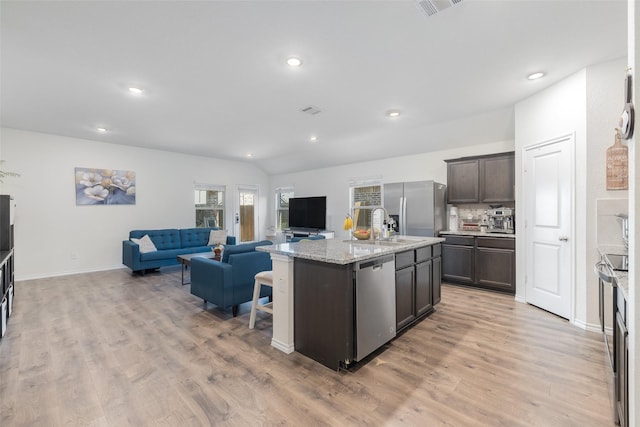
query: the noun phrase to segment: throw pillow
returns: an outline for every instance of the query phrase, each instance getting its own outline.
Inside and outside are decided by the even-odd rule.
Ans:
[[[211,230],[209,239],[208,244],[209,246],[213,246],[222,245],[226,244],[227,235],[227,231],[225,230]]]
[[[139,245],[140,249],[140,253],[145,253],[158,251],[150,237],[148,235],[144,235],[141,239],[131,238],[132,239],[130,240]]]

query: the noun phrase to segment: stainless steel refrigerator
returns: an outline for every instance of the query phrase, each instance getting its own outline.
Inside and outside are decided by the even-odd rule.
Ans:
[[[383,204],[388,213],[395,221],[394,229],[398,233],[404,235],[426,236],[433,237],[437,236],[440,231],[446,230],[446,185],[431,181],[417,181],[411,182],[383,184]]]

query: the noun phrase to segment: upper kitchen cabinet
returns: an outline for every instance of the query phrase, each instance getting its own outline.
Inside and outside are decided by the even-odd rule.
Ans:
[[[478,159],[459,159],[457,160],[447,160],[447,177],[448,203],[478,203],[480,195],[479,180],[479,163]]]
[[[486,203],[490,204],[510,202],[515,201],[515,158],[512,152],[482,156],[470,157],[447,160],[447,173],[448,203],[453,204]]]

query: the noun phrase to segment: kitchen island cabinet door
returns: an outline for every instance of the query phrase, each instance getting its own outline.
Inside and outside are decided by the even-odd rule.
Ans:
[[[295,350],[300,353],[315,360],[332,369],[336,370],[354,358],[354,334],[355,300],[353,264],[341,265],[296,258],[294,265],[294,330]]]
[[[442,264],[441,257],[437,257],[432,260],[432,274],[432,302],[434,306],[441,302],[441,292],[442,270]]]
[[[452,161],[447,163],[447,192],[448,203],[478,203],[480,194],[479,191],[479,162],[476,158],[472,160],[466,160]]]
[[[399,331],[411,323],[416,317],[414,295],[415,297],[415,268],[413,264],[411,266],[400,269],[396,271],[396,331]]]
[[[472,284],[474,281],[474,246],[445,244],[442,244],[442,275],[443,279],[452,281],[456,283],[467,283]]]
[[[416,295],[415,299],[416,313],[416,317],[423,315],[425,313],[433,310],[432,293],[432,260],[416,264],[415,269],[416,284],[415,291]]]

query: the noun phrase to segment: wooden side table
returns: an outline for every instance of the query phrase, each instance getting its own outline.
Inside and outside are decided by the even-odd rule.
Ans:
[[[181,281],[182,285],[190,284],[190,282],[185,282],[184,277],[184,273],[187,268],[191,265],[191,259],[198,257],[212,259],[217,261],[221,261],[221,256],[216,254],[213,252],[200,252],[202,253],[197,253],[178,255],[177,260],[181,265]]]

